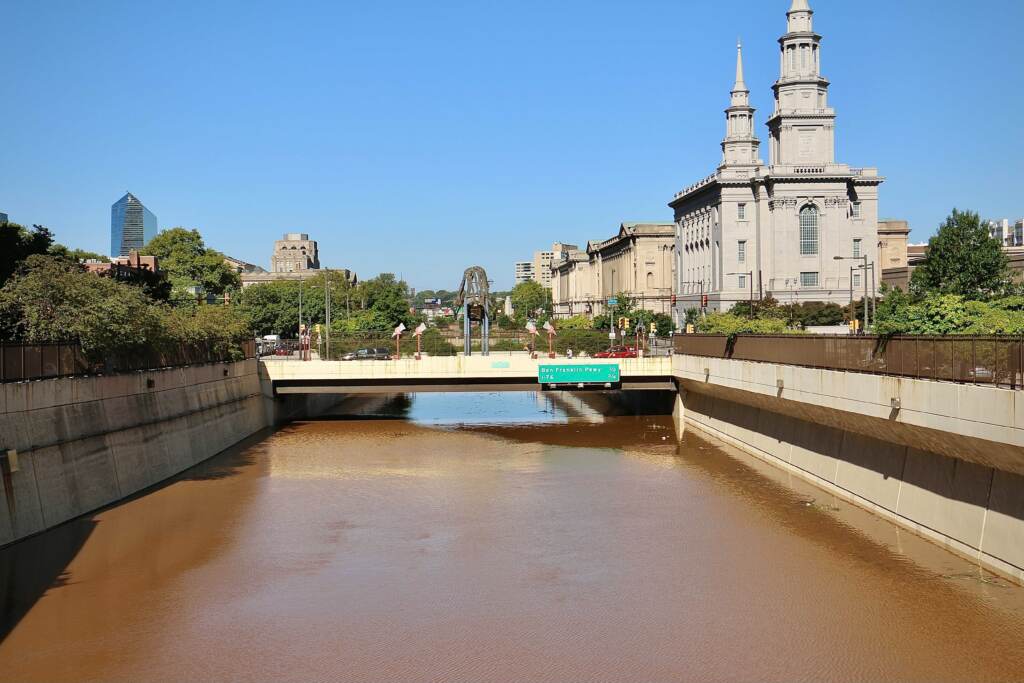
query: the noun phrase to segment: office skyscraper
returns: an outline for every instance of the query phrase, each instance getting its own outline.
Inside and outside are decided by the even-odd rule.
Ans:
[[[157,217],[150,211],[133,195],[129,192],[111,206],[111,249],[110,256],[115,257],[128,255],[132,249],[139,250],[157,234],[158,226]]]

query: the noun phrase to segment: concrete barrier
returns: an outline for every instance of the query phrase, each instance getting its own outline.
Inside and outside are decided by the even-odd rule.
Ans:
[[[994,388],[681,355],[675,357],[673,371],[681,390],[676,412],[677,427],[693,426],[808,480],[838,496],[873,511],[1011,579],[1024,584],[1024,397],[1021,392]]]
[[[0,546],[26,537],[126,497],[189,468],[271,424],[274,414],[264,402],[255,359],[108,376],[57,379],[5,384],[0,388],[0,453],[14,451],[17,456],[0,458],[4,484],[0,487]]]

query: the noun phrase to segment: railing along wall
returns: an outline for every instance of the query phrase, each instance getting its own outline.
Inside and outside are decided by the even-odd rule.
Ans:
[[[34,344],[0,343],[0,382],[11,382],[76,376],[92,374],[128,372],[189,365],[236,360],[238,355],[212,345],[184,345],[167,349],[142,351],[137,353],[112,355],[101,362],[91,362],[78,344],[67,343]],[[243,358],[254,358],[256,354],[255,341],[247,340],[240,343]]]
[[[675,335],[673,343],[674,353],[697,356],[782,364],[823,369],[848,371],[975,384],[985,384],[1015,389],[1024,387],[1024,338],[991,336],[902,336],[898,337],[805,335]]]

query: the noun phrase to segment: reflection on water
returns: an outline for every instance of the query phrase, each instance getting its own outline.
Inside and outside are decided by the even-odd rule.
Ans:
[[[121,505],[0,552],[4,623],[11,625],[0,645],[2,680],[541,680],[1014,680],[1024,668],[1024,592],[917,538],[761,463],[690,433],[679,446],[667,416],[601,416],[628,411],[600,396],[512,394],[417,394],[373,411],[370,417],[299,422],[217,458],[170,484]],[[50,579],[22,570],[29,547]]]

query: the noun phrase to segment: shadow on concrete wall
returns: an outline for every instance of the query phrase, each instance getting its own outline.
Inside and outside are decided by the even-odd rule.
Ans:
[[[1024,476],[837,428],[704,394],[689,392],[686,399],[687,409],[710,418],[710,427],[778,457],[772,450],[773,445],[791,444],[788,463],[937,533],[949,536],[977,550],[982,547],[982,512],[986,509],[1012,519],[1011,526],[1024,521]],[[983,546],[986,552],[1012,564],[1020,561],[1020,554],[1007,547],[995,548],[986,540]],[[937,510],[937,498],[973,507],[973,519],[967,508]],[[984,531],[987,540],[990,526],[1000,522],[990,515]],[[1009,536],[1019,532],[1008,531],[1004,521],[1003,532]]]

